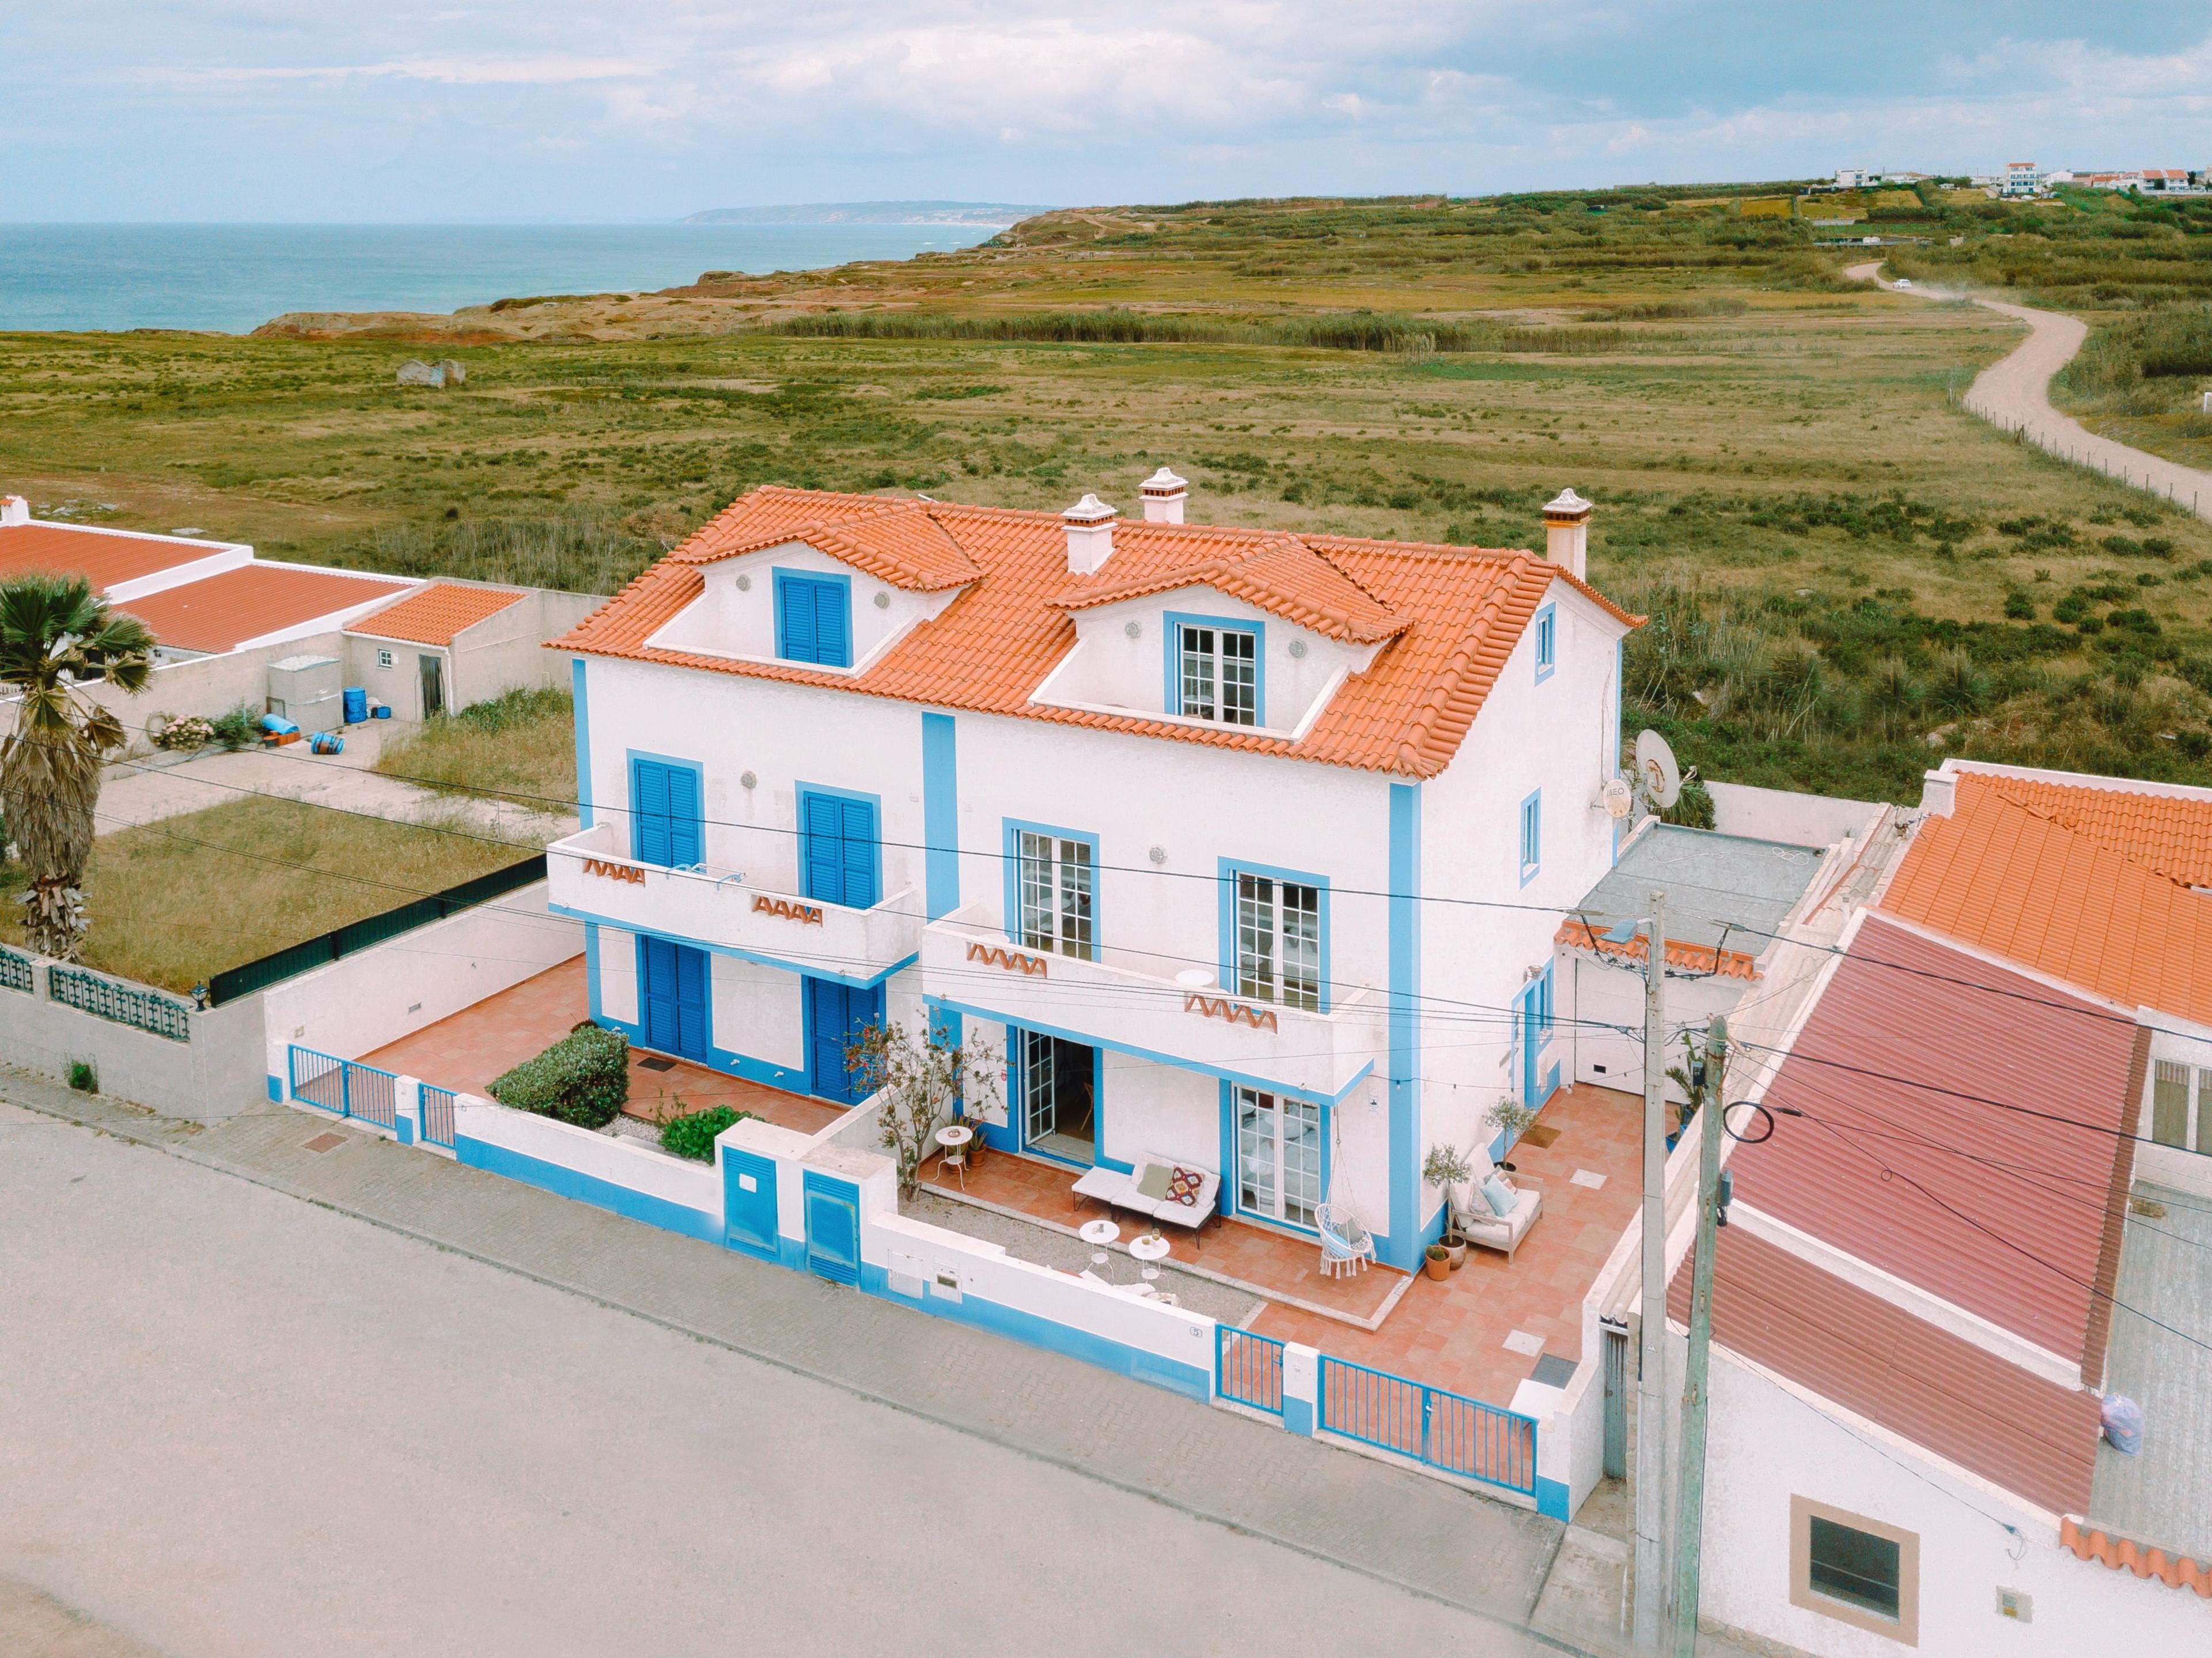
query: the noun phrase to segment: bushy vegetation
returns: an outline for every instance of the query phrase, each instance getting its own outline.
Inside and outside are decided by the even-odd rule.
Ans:
[[[586,1023],[532,1058],[507,1072],[489,1084],[491,1096],[503,1105],[596,1131],[611,1122],[629,1097],[628,1041],[621,1033]]]
[[[503,794],[524,807],[562,814],[573,811],[577,797],[573,711],[570,693],[553,688],[518,689],[449,714],[434,717],[408,738],[381,750],[376,762],[377,771],[447,793]]]
[[[659,1141],[664,1150],[678,1157],[704,1163],[713,1163],[716,1138],[735,1122],[753,1118],[753,1113],[721,1105],[674,1115],[662,1123]]]

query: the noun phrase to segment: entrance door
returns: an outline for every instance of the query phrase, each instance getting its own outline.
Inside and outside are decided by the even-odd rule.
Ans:
[[[864,990],[825,979],[803,978],[804,1016],[810,1090],[818,1096],[848,1104],[859,1102],[861,1085],[848,1068],[848,1050],[860,1033],[872,1024],[882,1023],[884,1015],[884,990],[881,985]]]
[[[702,1061],[708,1058],[709,1044],[708,988],[709,969],[707,952],[665,939],[647,936],[640,938],[645,1047]]]
[[[1542,1080],[1537,1068],[1553,1025],[1553,973],[1548,964],[1543,972],[1528,984],[1520,996],[1516,1019],[1516,1039],[1519,1052],[1518,1078],[1522,1100],[1530,1106],[1540,1105],[1544,1097]]]
[[[442,672],[442,660],[438,655],[419,654],[418,662],[422,718],[427,719],[443,713],[446,706]]]
[[[881,859],[874,803],[844,796],[806,792],[800,796],[803,896],[860,908],[871,908],[878,902],[877,872]]]
[[[1025,1145],[1030,1149],[1086,1165],[1096,1161],[1096,1048],[1036,1032],[1021,1032],[1020,1036],[1020,1087]]]
[[[1323,1188],[1322,1158],[1321,1107],[1316,1102],[1240,1087],[1236,1090],[1237,1127],[1237,1212],[1311,1229]]]

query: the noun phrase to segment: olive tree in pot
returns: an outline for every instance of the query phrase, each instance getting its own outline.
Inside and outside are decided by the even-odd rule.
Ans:
[[[1504,1138],[1504,1151],[1510,1153],[1514,1145],[1539,1115],[1538,1108],[1511,1095],[1502,1097],[1486,1112],[1482,1122]],[[1509,1172],[1515,1172],[1515,1164],[1501,1157],[1497,1166]]]
[[[1459,1187],[1472,1177],[1472,1167],[1467,1156],[1455,1146],[1440,1143],[1431,1149],[1423,1165],[1423,1179],[1443,1190],[1446,1208],[1445,1228],[1439,1246],[1445,1251],[1449,1270],[1456,1271],[1463,1265],[1468,1245],[1460,1229],[1459,1219],[1462,1207],[1458,1193]]]

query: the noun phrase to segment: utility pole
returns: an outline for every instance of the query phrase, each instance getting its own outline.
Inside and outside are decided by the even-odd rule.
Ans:
[[[1697,1236],[1683,1404],[1680,1490],[1674,1586],[1674,1658],[1695,1658],[1699,1591],[1702,1516],[1709,1412],[1708,1381],[1712,1293],[1719,1210],[1719,1163],[1728,1032],[1724,1016],[1714,1015],[1710,1023],[1705,1048],[1705,1085],[1701,1103]]]
[[[1650,896],[1649,950],[1646,971],[1641,1288],[1642,1319],[1636,1479],[1633,1637],[1638,1649],[1656,1652],[1662,1643],[1668,1575],[1664,1564],[1665,1417],[1662,1399],[1666,1328],[1664,1187],[1666,1155],[1663,980],[1665,958],[1664,894],[1655,890]]]

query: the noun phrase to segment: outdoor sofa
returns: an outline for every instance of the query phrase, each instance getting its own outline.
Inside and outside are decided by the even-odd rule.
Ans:
[[[1099,1164],[1075,1181],[1073,1190],[1078,1200],[1089,1198],[1112,1211],[1124,1211],[1146,1217],[1156,1223],[1188,1230],[1195,1241],[1204,1223],[1216,1214],[1220,1175],[1189,1160],[1144,1153],[1134,1160],[1131,1171],[1126,1174]],[[1181,1170],[1187,1178],[1178,1184],[1174,1176]],[[1199,1177],[1194,1187],[1188,1177]]]

